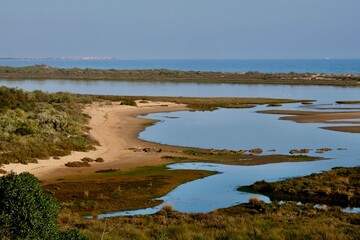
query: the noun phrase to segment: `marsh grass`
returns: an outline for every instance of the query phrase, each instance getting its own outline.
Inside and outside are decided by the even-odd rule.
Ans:
[[[360,234],[360,214],[343,213],[339,207],[315,208],[313,203],[297,204],[298,198],[293,202],[286,201],[280,205],[276,200],[268,204],[254,197],[249,199],[249,203],[223,209],[219,209],[210,213],[189,214],[176,212],[171,207],[166,206],[156,214],[151,215],[109,218],[105,219],[84,219],[68,208],[64,208],[58,218],[58,222],[62,229],[78,228],[91,239],[139,239],[143,240],[158,239],[200,239],[204,240],[221,239],[320,239],[338,240],[347,239],[357,239]],[[339,168],[329,172],[309,176],[316,179],[308,187],[312,190],[322,187],[327,178],[336,180],[328,182],[330,189],[338,186],[338,182],[350,186],[359,182],[356,178],[359,174],[351,169]],[[141,168],[134,172],[122,174],[133,178],[143,176],[150,168]],[[160,176],[158,166],[150,171],[159,179],[169,179],[164,176]],[[122,186],[123,198],[128,194],[127,189]],[[284,181],[291,185],[293,179]],[[323,198],[328,198],[328,196],[318,195]],[[115,208],[108,208],[108,213]],[[66,206],[73,207],[73,205],[67,203]]]
[[[194,161],[203,162],[219,163],[223,164],[240,165],[255,165],[271,163],[288,162],[295,162],[308,161],[321,160],[322,158],[303,155],[282,155],[278,154],[266,155],[260,155],[263,150],[259,148],[248,150],[240,150],[236,151],[232,150],[216,150],[194,149],[187,149],[183,150],[184,156],[165,156],[162,158],[178,162],[190,162]]]
[[[238,189],[240,190],[261,193],[269,196],[273,200],[295,200],[303,202],[318,203],[332,205],[360,207],[360,167],[355,167],[353,168],[335,168],[330,171],[327,171],[320,174],[312,174],[309,176],[301,177],[273,183],[269,183],[265,181],[259,181],[250,186],[245,186]]]
[[[186,182],[212,175],[215,172],[201,171],[190,171],[182,170],[170,171],[164,166],[155,166],[151,167],[144,167],[131,171],[122,171],[111,169],[100,170],[93,174],[89,175],[70,177],[61,180],[61,182],[43,186],[46,191],[54,195],[62,204],[67,206],[80,213],[86,213],[91,214],[104,213],[108,209],[115,211],[152,207],[160,204],[161,202],[155,199],[164,195],[179,185]],[[88,162],[78,162],[75,164],[88,164]],[[86,197],[83,195],[85,191],[90,191]]]
[[[360,219],[358,215],[345,214],[335,209],[322,210],[314,209],[312,205],[297,206],[295,202],[286,202],[282,205],[275,203],[262,205],[265,210],[255,207],[251,204],[240,205],[226,209],[222,209],[206,214],[191,214],[181,213],[174,211],[161,211],[154,215],[123,217],[104,219],[81,219],[76,213],[73,218],[70,210],[65,208],[59,216],[59,224],[67,229],[76,226],[82,226],[82,231],[91,239],[139,239],[143,240],[158,239],[176,239],[187,240],[200,239],[204,240],[223,239],[322,239],[357,239],[360,233],[360,230],[357,223]]]

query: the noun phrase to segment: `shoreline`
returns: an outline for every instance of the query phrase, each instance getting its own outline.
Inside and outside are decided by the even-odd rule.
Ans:
[[[91,174],[98,170],[112,169],[125,170],[135,169],[136,167],[153,166],[171,163],[171,158],[166,158],[167,155],[184,156],[183,151],[192,147],[173,146],[145,141],[138,138],[138,134],[151,124],[155,123],[157,120],[142,118],[138,118],[139,115],[146,115],[152,113],[182,111],[191,110],[187,105],[177,103],[161,101],[141,101],[137,100],[137,106],[121,105],[120,102],[94,102],[85,106],[83,112],[91,116],[87,125],[90,129],[89,134],[99,142],[99,146],[95,146],[95,150],[91,150],[87,152],[73,152],[69,155],[61,157],[58,159],[51,158],[47,160],[38,160],[38,163],[18,164],[12,164],[4,165],[3,169],[8,172],[13,171],[16,173],[29,172],[33,174],[47,184],[54,182],[63,178],[82,175]],[[331,119],[348,119],[352,117],[358,117],[360,113],[344,113],[336,114],[329,112],[323,112],[319,114],[315,112],[306,112],[279,110],[268,110],[261,113],[285,114],[293,116],[279,118],[285,120],[292,120],[300,123],[303,121],[296,121],[296,117],[307,117],[306,122],[325,122]],[[103,163],[91,162],[90,167],[82,167],[78,168],[66,167],[65,164],[69,162],[79,161],[86,157],[94,159],[100,157],[104,159]],[[259,161],[272,162],[275,160],[267,160],[266,156],[260,156],[252,155],[252,161]],[[351,130],[358,130],[358,126],[352,126]]]
[[[89,134],[99,142],[99,146],[95,146],[95,150],[91,150],[87,152],[73,152],[69,155],[61,157],[57,159],[38,160],[38,163],[18,164],[12,164],[4,165],[3,169],[8,172],[13,171],[16,173],[29,172],[33,174],[42,181],[51,182],[64,176],[73,176],[81,174],[92,173],[97,170],[114,168],[123,170],[127,170],[142,166],[149,166],[158,165],[169,162],[161,158],[168,152],[176,152],[182,149],[182,147],[170,146],[143,141],[137,138],[138,134],[149,124],[156,121],[149,119],[137,118],[137,116],[147,114],[161,112],[168,112],[188,110],[185,105],[166,102],[158,102],[138,103],[138,107],[122,105],[118,102],[106,103],[95,102],[84,107],[84,112],[92,117],[87,125],[91,128]],[[90,167],[73,168],[64,166],[67,162],[80,161],[85,157],[94,158],[102,157],[105,162],[101,163],[92,162]],[[129,148],[152,148],[161,149],[161,152],[136,152]]]

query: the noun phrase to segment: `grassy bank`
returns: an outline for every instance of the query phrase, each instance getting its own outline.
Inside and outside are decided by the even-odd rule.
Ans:
[[[268,204],[254,198],[249,199],[249,203],[240,205],[203,214],[189,214],[173,211],[171,207],[167,206],[159,212],[153,215],[122,217],[103,219],[83,219],[69,208],[63,208],[57,222],[63,229],[78,228],[91,239],[205,239],[284,239],[357,239],[360,234],[360,214],[343,213],[339,207],[315,208],[311,202],[299,205],[295,203],[302,200],[301,195],[292,190],[293,202],[286,202],[280,205],[276,200]],[[331,171],[300,178],[274,183],[279,189],[297,186],[303,184],[309,190],[315,193],[316,200],[321,202],[332,197],[331,195],[325,195],[317,189],[322,189],[326,186],[335,189],[345,187],[341,191],[353,192],[353,186],[359,188],[359,168],[339,168]]]
[[[54,194],[59,200],[64,196],[72,196],[73,201],[66,201],[62,203],[62,211],[58,218],[58,223],[62,229],[76,228],[80,230],[91,239],[213,239],[357,239],[360,233],[360,215],[343,213],[339,207],[316,208],[310,203],[299,206],[296,202],[302,200],[296,193],[293,198],[294,202],[287,202],[280,204],[275,200],[272,204],[267,204],[255,198],[249,199],[249,203],[227,208],[204,214],[192,214],[180,213],[172,210],[171,206],[167,206],[157,214],[152,215],[110,218],[106,219],[83,219],[79,213],[79,206],[92,207],[97,200],[98,210],[107,206],[107,212],[112,211],[117,207],[123,210],[127,200],[133,206],[144,200],[149,201],[149,206],[159,204],[146,197],[155,197],[165,193],[161,189],[168,191],[180,182],[189,180],[194,177],[204,177],[211,173],[195,171],[168,171],[163,167],[147,167],[130,172],[123,172],[116,170],[110,170],[80,179],[78,183],[67,193],[61,190],[64,185],[50,185],[44,188],[50,191],[54,190],[59,192]],[[340,179],[340,177],[325,173],[313,175],[318,177],[309,185],[301,178],[298,182],[303,182],[309,189],[317,194],[317,200],[332,198],[316,190],[323,187],[324,182],[335,188],[339,187],[338,180],[330,181],[330,179]],[[357,168],[343,169],[335,169],[337,175],[353,177],[358,177]],[[354,182],[358,184],[358,179],[348,181],[341,179],[342,185],[347,186],[346,191],[352,192],[351,187]],[[109,195],[117,195],[118,199],[115,203],[109,203]],[[96,189],[104,189],[103,195],[95,195]],[[102,183],[101,187],[94,184],[94,179]],[[290,185],[294,180],[283,181]],[[99,211],[91,210],[94,215]]]
[[[280,205],[275,203],[271,204],[265,204],[259,201],[252,200],[249,204],[237,206],[226,209],[222,209],[206,214],[189,214],[172,211],[169,206],[156,214],[144,216],[122,217],[101,220],[95,219],[83,219],[79,216],[73,213],[68,209],[64,209],[58,218],[58,222],[63,229],[76,227],[81,229],[81,231],[91,239],[136,239],[140,240],[159,239],[178,239],[187,240],[200,239],[204,240],[225,239],[237,240],[244,239],[319,239],[357,239],[360,234],[360,216],[342,213],[339,209],[315,209],[309,204],[298,206],[294,202],[290,202]]]
[[[360,167],[356,167],[354,168],[334,168],[333,170],[324,172],[320,174],[312,174],[309,176],[301,177],[283,181],[271,183],[264,181],[259,181],[250,186],[242,187],[239,189],[242,191],[247,191],[259,193],[269,196],[273,200],[288,200],[305,202],[344,206],[360,207]]]
[[[265,164],[287,162],[303,162],[308,161],[321,160],[321,158],[304,155],[288,155],[274,154],[277,151],[274,149],[268,150],[267,153],[272,153],[272,154],[260,155],[261,153],[266,152],[259,148],[255,148],[257,149],[241,150],[236,151],[230,150],[215,150],[193,149],[187,149],[181,152],[182,154],[163,156],[163,158],[176,162],[204,162],[234,165],[248,166]]]
[[[164,195],[176,187],[186,182],[212,175],[215,172],[178,170],[174,171],[167,170],[166,166],[154,166],[152,167],[143,167],[130,171],[123,171],[116,169],[101,170],[89,175],[78,177],[69,177],[61,179],[56,183],[43,186],[45,190],[55,196],[65,207],[70,208],[74,211],[83,214],[89,214],[96,215],[100,213],[105,213],[113,211],[118,211],[153,207],[158,205],[162,202],[155,199]]]
[[[0,78],[7,79],[60,79],[83,80],[103,80],[126,81],[161,81],[184,82],[219,83],[233,83],[256,84],[282,84],[305,85],[324,85],[347,86],[360,86],[360,75],[344,74],[323,74],[301,73],[263,73],[255,72],[237,73],[215,72],[191,71],[182,71],[161,69],[157,70],[117,70],[113,69],[105,70],[100,69],[60,68],[56,68],[43,65],[37,65],[28,67],[0,67]]]

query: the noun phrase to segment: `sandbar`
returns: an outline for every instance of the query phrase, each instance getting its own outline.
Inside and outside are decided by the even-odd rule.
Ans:
[[[260,113],[272,114],[285,115],[285,116],[280,117],[280,120],[288,120],[293,121],[299,123],[323,123],[330,124],[333,126],[324,127],[320,127],[327,130],[343,132],[354,133],[360,133],[360,121],[356,120],[360,118],[360,111],[338,112],[328,112],[308,111],[286,110],[265,110],[263,111],[257,111]]]

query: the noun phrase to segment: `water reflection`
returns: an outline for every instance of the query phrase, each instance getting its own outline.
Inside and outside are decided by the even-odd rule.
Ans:
[[[302,149],[300,148],[312,149],[310,155],[347,160],[360,156],[358,145],[360,141],[360,134],[347,133],[325,130],[319,127],[332,125],[326,124],[313,123],[301,124],[290,121],[278,120],[279,115],[265,114],[260,114],[255,111],[266,109],[263,105],[253,109],[221,109],[211,112],[191,112],[187,111],[168,113],[161,113],[151,114],[144,117],[158,120],[160,121],[139,134],[139,137],[144,140],[166,144],[191,147],[238,150],[243,149],[262,148],[265,152],[271,149],[275,149],[278,154],[288,154],[291,149]],[[322,154],[315,153],[317,148],[333,148],[333,150]],[[298,105],[291,104],[283,106],[284,108],[293,109]],[[338,148],[347,148],[347,151],[339,151]]]

